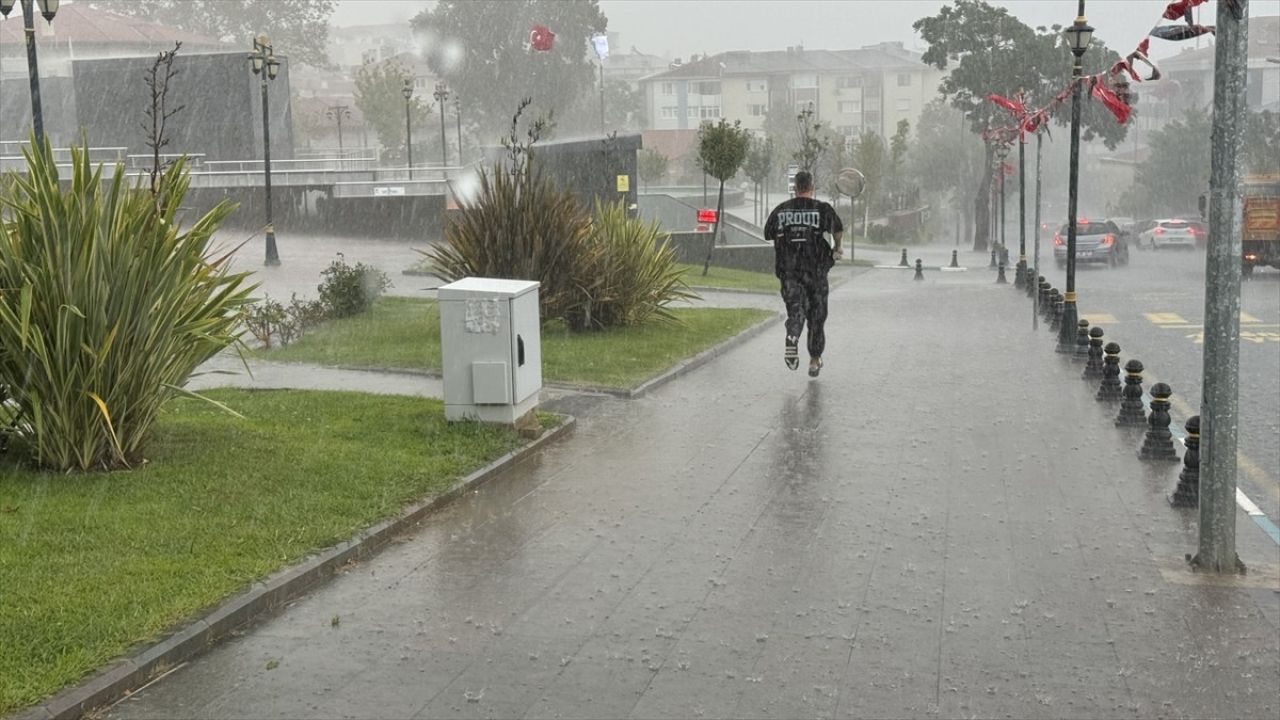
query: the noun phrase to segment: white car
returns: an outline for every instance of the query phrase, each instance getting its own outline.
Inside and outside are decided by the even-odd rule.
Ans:
[[[1195,249],[1197,241],[1197,236],[1190,222],[1180,219],[1163,219],[1156,221],[1155,225],[1139,234],[1139,240],[1142,245],[1153,250],[1172,247],[1188,249]]]

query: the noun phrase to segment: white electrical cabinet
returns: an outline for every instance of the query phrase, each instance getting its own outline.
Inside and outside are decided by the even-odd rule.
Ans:
[[[438,288],[438,299],[441,333],[445,414],[447,420],[473,419],[488,422],[511,424],[536,408],[542,384],[538,282],[468,277]]]

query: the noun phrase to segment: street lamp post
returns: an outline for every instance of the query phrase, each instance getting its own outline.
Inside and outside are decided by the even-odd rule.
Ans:
[[[1036,153],[1035,206],[1034,219],[1034,238],[1033,261],[1036,271],[1034,275],[1028,274],[1026,282],[1038,282],[1038,277],[1041,273],[1040,249],[1041,229],[1041,199],[1042,141],[1043,133],[1038,127],[1036,133],[1037,146]],[[1039,293],[1035,292],[1033,296],[1033,330],[1038,329],[1039,305]]]
[[[268,80],[273,80],[277,77],[280,63],[274,56],[270,38],[264,34],[253,39],[253,51],[248,55],[253,75],[260,76],[264,151],[264,173],[266,230],[265,266],[277,266],[281,264],[277,248],[272,215],[272,204],[270,138],[270,131],[268,93]]]
[[[33,130],[37,141],[43,143],[45,137],[43,127],[42,107],[40,91],[34,19],[34,0],[0,0],[0,14],[7,18],[16,1],[21,1],[28,66]],[[60,4],[59,0],[38,0],[42,16],[51,24]]]
[[[1020,129],[1018,137],[1019,149],[1019,252],[1019,258],[1015,278],[1015,288],[1024,289],[1029,281],[1027,277],[1026,232],[1026,185],[1025,178],[1026,164],[1025,139]]]
[[[1006,183],[1005,163],[1009,150],[1008,144],[1002,143],[997,146],[998,169],[997,176],[999,183],[999,220],[1000,224],[999,235],[1000,248],[999,253],[1002,263],[1006,253]]]
[[[407,157],[408,179],[413,180],[413,175],[412,141],[411,128],[411,104],[414,91],[413,83],[413,79],[405,79],[402,90],[402,94],[405,100],[406,130],[406,143]]]
[[[1072,102],[1069,168],[1068,231],[1066,257],[1066,281],[1063,312],[1056,348],[1058,353],[1071,353],[1075,351],[1075,336],[1077,332],[1078,313],[1075,286],[1076,254],[1078,207],[1078,187],[1080,143],[1082,58],[1090,44],[1094,28],[1088,25],[1084,13],[1085,0],[1078,0],[1078,16],[1072,25],[1064,31],[1074,59],[1072,69]]]
[[[454,103],[456,123],[457,133],[457,149],[459,160],[459,167],[464,164],[462,137],[462,127],[460,105],[460,97],[455,91],[454,98]]]
[[[447,147],[445,117],[445,108],[449,95],[449,91],[446,85],[442,82],[437,82],[433,96],[437,102],[437,107],[439,108],[441,120],[441,140],[442,168],[447,167]]]
[[[326,115],[337,122],[337,128],[340,156],[344,153],[342,122],[344,118],[349,119],[351,115],[348,105],[335,105],[327,108]]]

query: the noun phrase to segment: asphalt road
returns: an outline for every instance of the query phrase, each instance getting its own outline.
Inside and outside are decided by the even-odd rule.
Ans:
[[[1177,423],[1200,411],[1203,370],[1203,336],[1205,284],[1204,251],[1132,251],[1130,266],[1113,269],[1083,265],[1076,272],[1080,315],[1105,329],[1106,338],[1122,345],[1122,359],[1139,358],[1146,367],[1144,388],[1162,380],[1173,388],[1173,415]],[[1280,271],[1259,268],[1241,287],[1240,385],[1239,486],[1274,522],[1280,523]],[[1044,274],[1057,288],[1065,287],[1065,273],[1043,262],[1049,272]]]

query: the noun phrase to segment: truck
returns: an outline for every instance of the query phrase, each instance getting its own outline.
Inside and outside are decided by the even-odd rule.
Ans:
[[[1250,276],[1257,265],[1269,266],[1280,269],[1280,176],[1257,176],[1246,178],[1243,184],[1243,263],[1242,272],[1245,277]]]
[[[1242,182],[1243,197],[1242,250],[1242,274],[1249,278],[1256,266],[1268,266],[1280,269],[1280,175],[1248,176]],[[1200,213],[1203,219],[1208,217],[1208,194],[1199,197]]]

